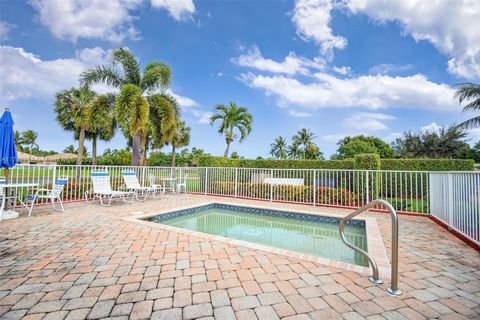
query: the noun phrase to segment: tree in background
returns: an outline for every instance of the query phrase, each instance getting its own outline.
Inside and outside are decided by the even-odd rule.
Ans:
[[[271,146],[270,154],[274,157],[278,159],[286,159],[287,157],[287,143],[285,138],[281,136],[278,136],[270,146]]]
[[[303,155],[303,159],[306,159],[307,151],[307,147],[311,144],[313,143],[313,139],[316,137],[309,129],[303,128],[302,128],[292,137],[293,143],[293,144],[297,144],[299,146],[303,146],[302,150],[301,148],[301,152]]]
[[[28,147],[29,153],[29,163],[31,163],[32,153],[34,148],[38,148],[38,143],[37,145],[36,141],[38,137],[38,133],[32,130],[27,130],[23,132],[22,132],[19,138],[19,141],[20,145],[25,145]]]
[[[175,168],[176,154],[176,149],[180,147],[188,146],[190,142],[190,128],[186,126],[185,122],[183,121],[178,121],[176,127],[176,131],[171,141],[172,151],[171,162],[171,166]]]
[[[56,94],[55,108],[56,118],[61,127],[65,130],[74,132],[74,138],[79,141],[77,152],[77,165],[82,164],[82,159],[85,153],[85,149],[84,145],[87,134],[93,134],[98,131],[109,130],[106,120],[101,117],[111,109],[112,98],[104,95],[98,95],[87,87],[71,88],[67,90],[62,90]],[[110,133],[113,137],[114,132]],[[100,125],[102,128],[98,129]]]
[[[89,122],[89,126],[86,135],[88,139],[92,141],[92,165],[97,165],[97,140],[109,141],[114,137],[116,128],[115,111],[115,97],[113,94],[99,95],[92,103],[91,107],[88,112]]]
[[[234,102],[230,102],[227,106],[222,104],[215,106],[216,113],[209,118],[212,126],[217,120],[221,121],[218,131],[221,134],[225,136],[227,146],[224,153],[224,157],[228,157],[230,145],[235,139],[234,129],[237,129],[240,133],[240,137],[239,142],[242,142],[250,133],[252,129],[252,116],[245,107],[238,107]]]
[[[166,64],[159,62],[150,62],[141,73],[137,59],[127,48],[118,48],[113,50],[110,58],[112,66],[98,66],[85,70],[81,76],[81,82],[85,85],[102,82],[120,89],[115,106],[115,113],[117,121],[125,136],[132,140],[132,165],[145,164],[149,138],[154,139],[153,145],[161,145],[171,140],[174,134],[176,125],[175,108],[172,104],[173,97],[165,93],[170,83],[170,69]],[[116,65],[120,65],[122,73],[117,70]],[[158,89],[161,93],[155,93]],[[158,118],[164,116],[168,118]]]
[[[480,85],[473,83],[462,83],[457,85],[457,91],[455,96],[458,100],[460,105],[461,103],[468,102],[463,108],[463,112],[470,111],[480,112]],[[476,116],[457,125],[457,128],[464,129],[469,129],[473,128],[480,127],[480,116]]]
[[[433,131],[421,132],[418,133],[406,132],[403,138],[396,139],[396,140],[392,145],[397,157],[404,158],[461,158],[466,157],[470,148],[465,141],[466,133],[461,129],[456,126],[452,126],[448,128],[441,128],[438,133]]]
[[[324,160],[323,154],[320,150],[320,149],[316,144],[312,143],[308,145],[307,144],[306,153],[306,159],[313,160]]]
[[[287,152],[288,158],[293,159],[298,159],[300,158],[301,150],[300,145],[294,142],[289,146],[287,148]]]
[[[393,158],[395,154],[392,148],[384,141],[377,137],[371,136],[358,135],[356,136],[348,136],[340,140],[337,144],[339,146],[336,154],[331,157],[333,159],[341,159],[352,158],[358,154],[373,153],[377,153],[382,158]]]
[[[63,153],[76,153],[76,151],[74,145],[70,145],[66,147],[63,151]]]

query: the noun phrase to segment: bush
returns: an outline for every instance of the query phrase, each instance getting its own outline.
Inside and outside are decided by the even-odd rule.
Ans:
[[[338,169],[342,170],[357,169],[374,169],[389,170],[412,171],[472,171],[474,168],[474,161],[461,159],[379,159],[377,154],[364,154],[355,156],[355,159],[335,160],[282,160],[262,159],[258,160],[236,159],[214,156],[199,157],[198,167],[229,167],[252,168],[272,168],[295,169]]]
[[[355,169],[372,170],[380,170],[381,166],[380,157],[378,154],[359,154],[354,157],[355,163]]]
[[[474,160],[468,159],[381,159],[381,170],[394,170],[417,171],[470,171],[474,170]]]
[[[338,160],[284,160],[262,159],[257,160],[239,159],[234,159],[216,156],[208,156],[199,158],[198,167],[229,167],[252,168],[266,168],[303,169],[354,169],[354,159]]]

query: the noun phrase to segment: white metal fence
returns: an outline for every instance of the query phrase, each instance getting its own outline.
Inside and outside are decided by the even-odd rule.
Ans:
[[[439,173],[420,171],[384,171],[362,170],[308,169],[212,168],[184,167],[179,168],[159,167],[46,165],[17,165],[10,173],[10,182],[27,183],[36,183],[39,187],[48,188],[57,178],[68,177],[69,181],[63,194],[63,201],[80,201],[85,199],[85,195],[91,188],[91,172],[97,170],[107,170],[110,174],[112,189],[119,189],[123,187],[122,170],[135,171],[141,184],[148,185],[152,175],[157,184],[165,184],[167,188],[173,186],[172,177],[178,182],[186,182],[186,190],[190,193],[227,196],[232,197],[327,206],[358,208],[374,199],[383,199],[391,203],[397,211],[426,214],[432,214],[475,241],[479,242],[479,209],[480,172],[450,173]],[[19,194],[28,194],[29,190],[25,188],[14,190]]]
[[[430,182],[431,214],[445,223],[451,228],[459,232],[480,245],[480,173],[476,172],[442,173],[432,173],[430,175]]]

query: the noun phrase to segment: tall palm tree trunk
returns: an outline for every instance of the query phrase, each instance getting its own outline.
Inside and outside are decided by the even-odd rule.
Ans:
[[[139,131],[135,133],[132,138],[132,166],[137,166],[139,165],[140,157],[141,134],[141,132],[140,131]]]
[[[97,136],[95,135],[93,135],[92,142],[92,165],[96,165],[97,161]]]
[[[77,163],[76,161],[77,166],[81,165],[84,152],[85,131],[86,130],[85,126],[81,126],[80,128],[79,139],[79,144],[77,154]]]
[[[175,144],[172,143],[172,151],[171,166],[174,167],[176,166],[176,149]]]
[[[29,164],[31,164],[32,152],[33,146],[33,142],[31,145],[30,143],[30,147],[29,150],[30,148],[29,153]]]
[[[226,140],[227,146],[224,153],[224,157],[228,157],[230,145],[232,141],[232,140],[227,138]]]

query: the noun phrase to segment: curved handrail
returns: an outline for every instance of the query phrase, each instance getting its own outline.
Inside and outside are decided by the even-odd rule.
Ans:
[[[340,235],[343,241],[347,246],[363,255],[367,258],[372,269],[372,276],[368,276],[371,282],[378,284],[384,283],[379,279],[378,266],[371,256],[365,251],[348,242],[345,235],[344,230],[347,221],[376,205],[383,205],[390,212],[392,220],[392,245],[391,282],[391,286],[386,289],[387,292],[393,295],[401,295],[402,293],[398,288],[398,217],[396,211],[391,204],[384,200],[378,199],[372,201],[348,215],[341,220],[339,225]]]

